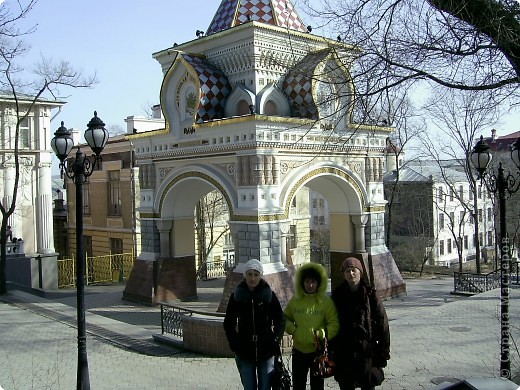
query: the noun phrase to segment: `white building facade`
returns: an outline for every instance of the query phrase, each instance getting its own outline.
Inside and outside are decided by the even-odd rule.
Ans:
[[[57,281],[57,275],[52,275],[55,271],[56,255],[54,245],[53,220],[53,202],[51,170],[53,153],[50,144],[54,132],[51,126],[52,110],[63,105],[63,102],[48,101],[43,99],[37,100],[31,108],[32,98],[18,98],[21,110],[18,117],[15,108],[15,102],[12,96],[0,96],[1,123],[0,180],[0,196],[4,207],[9,207],[13,200],[16,170],[14,152],[16,140],[15,136],[17,121],[20,117],[18,146],[19,150],[19,178],[17,195],[14,201],[16,208],[14,214],[7,220],[7,225],[12,227],[13,236],[23,240],[23,248],[26,255],[40,262],[51,264],[50,277],[40,278],[39,287],[48,287],[52,288]],[[46,269],[45,265],[32,265]]]
[[[424,249],[428,252],[429,264],[450,267],[456,266],[459,262],[459,253],[463,264],[476,258],[475,217],[478,221],[478,237],[481,260],[487,260],[487,255],[494,248],[495,240],[493,200],[486,191],[484,186],[477,182],[476,201],[477,206],[475,211],[474,193],[464,173],[448,167],[440,168],[438,162],[430,161],[406,164],[400,171],[397,193],[394,199],[391,225],[393,248],[401,243],[411,240],[422,234],[430,238],[428,246]],[[393,184],[396,177],[395,171],[385,175],[385,188]],[[421,208],[421,212],[416,211]]]

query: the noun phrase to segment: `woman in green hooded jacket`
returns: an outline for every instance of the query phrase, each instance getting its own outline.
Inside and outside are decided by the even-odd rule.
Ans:
[[[303,265],[297,270],[295,278],[295,295],[290,300],[284,312],[286,319],[286,332],[293,336],[292,366],[293,386],[294,390],[306,389],[307,376],[316,354],[314,339],[315,333],[322,340],[325,335],[331,340],[339,331],[339,322],[335,306],[331,298],[326,294],[328,279],[325,269],[319,264],[310,262]],[[324,388],[324,380],[310,374],[310,390],[320,390]]]

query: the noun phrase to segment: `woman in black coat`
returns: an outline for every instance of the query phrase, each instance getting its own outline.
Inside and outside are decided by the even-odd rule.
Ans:
[[[375,290],[362,279],[363,267],[359,259],[349,257],[343,263],[341,269],[345,279],[343,283],[333,290],[332,297],[337,309],[340,325],[340,330],[335,339],[333,345],[334,356],[337,367],[335,378],[339,385],[341,390],[352,390],[359,387],[363,390],[372,390],[375,386],[380,385],[384,378],[382,369],[390,357],[390,336],[388,320],[385,310]]]
[[[285,320],[279,300],[266,281],[262,279],[263,269],[262,264],[256,258],[247,262],[244,269],[244,280],[239,283],[230,297],[228,304],[224,321],[225,332],[231,349],[235,354],[235,358],[244,390],[271,390],[271,375],[274,368],[274,356],[279,350],[279,343],[283,336],[285,325]]]

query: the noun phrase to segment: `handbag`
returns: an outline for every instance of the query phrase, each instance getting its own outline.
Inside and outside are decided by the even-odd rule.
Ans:
[[[383,368],[379,367],[372,367],[371,370],[371,385],[374,386],[380,386],[384,380],[385,379],[384,375],[384,371]]]
[[[330,377],[334,375],[336,366],[329,353],[327,337],[324,337],[323,350],[321,350],[319,341],[317,336],[315,333],[314,338],[317,356],[315,358],[311,367],[311,371],[312,375],[321,378],[326,378]]]
[[[280,348],[274,358],[274,368],[272,376],[271,385],[271,390],[290,390],[292,384],[291,379],[291,375],[283,361]]]

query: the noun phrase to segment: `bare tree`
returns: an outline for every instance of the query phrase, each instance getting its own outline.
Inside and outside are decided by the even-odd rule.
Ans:
[[[415,182],[397,181],[394,173],[392,178],[385,178],[385,189],[391,187],[393,203],[387,208],[394,210],[392,222],[388,227],[391,239],[389,247],[394,255],[397,263],[401,270],[418,271],[422,274],[424,266],[430,259],[435,246],[436,237],[433,228],[434,210],[432,182]]]
[[[393,204],[396,197],[400,179],[400,172],[408,163],[413,162],[416,157],[405,159],[405,153],[414,154],[414,143],[420,141],[420,135],[424,130],[424,125],[417,115],[415,108],[406,96],[400,99],[388,99],[389,103],[395,107],[389,114],[388,117],[391,121],[391,125],[395,127],[395,131],[387,140],[386,152],[391,165],[386,168],[393,171],[388,174],[393,175],[393,179],[384,185],[385,198],[388,202],[386,209],[385,222],[386,242],[387,246],[391,247],[391,238],[390,227],[393,222]],[[386,91],[383,95],[389,95]]]
[[[92,86],[95,81],[95,77],[83,77],[81,73],[75,70],[65,61],[54,63],[50,62],[43,58],[30,71],[17,66],[17,60],[29,49],[22,39],[33,32],[34,28],[21,31],[16,24],[28,14],[38,0],[31,0],[26,2],[9,2],[15,6],[10,7],[5,2],[0,4],[0,88],[11,97],[16,120],[14,143],[14,149],[12,154],[15,170],[13,192],[6,204],[0,202],[0,211],[2,218],[0,229],[0,294],[6,294],[6,232],[8,220],[15,212],[17,201],[20,178],[20,157],[19,148],[20,124],[26,119],[33,108],[41,99],[47,99],[47,95],[54,100],[59,100],[63,98],[60,93],[60,88],[66,87],[79,88]]]
[[[327,29],[338,38],[361,48],[357,57],[356,77],[368,82],[358,84],[357,93],[363,95],[377,94],[383,90],[419,80],[424,80],[450,88],[468,90],[494,90],[517,96],[520,72],[520,34],[519,3],[513,0],[302,0],[309,14],[321,23],[320,27]]]
[[[322,225],[317,225],[311,232],[311,261],[313,261],[322,264],[330,273],[330,227],[326,227]]]
[[[107,126],[107,129],[111,137],[114,136],[121,135],[126,133],[126,129],[125,129],[119,124],[111,124]]]
[[[212,191],[198,202],[195,210],[196,216],[196,222],[195,226],[196,234],[197,251],[199,258],[199,263],[198,274],[202,277],[207,278],[208,268],[208,258],[213,250],[220,245],[223,245],[223,240],[225,236],[229,231],[229,227],[227,223],[228,211],[226,202],[222,194],[216,191]]]
[[[448,252],[451,252],[454,248],[456,249],[459,268],[459,272],[462,272],[463,268],[463,255],[464,245],[462,237],[464,237],[466,222],[468,222],[468,210],[464,207],[461,208],[450,206],[448,200],[448,196],[454,198],[455,198],[455,193],[454,180],[448,177],[447,173],[443,169],[442,174],[445,184],[447,184],[449,189],[449,194],[444,193],[434,198],[434,203],[438,211],[443,214],[443,218],[447,223],[447,227],[451,235],[451,241],[448,245]],[[477,261],[477,270],[480,274],[480,268]],[[460,211],[457,216],[454,210]]]
[[[495,102],[491,93],[479,91],[443,90],[438,89],[435,99],[431,99],[426,107],[426,112],[431,119],[430,124],[438,131],[433,135],[423,133],[423,140],[430,157],[437,161],[446,183],[463,208],[473,216],[474,224],[476,272],[480,274],[480,257],[479,222],[476,214],[478,209],[478,188],[480,184],[476,179],[476,172],[469,159],[470,154],[474,146],[475,141],[483,130],[495,124],[500,114],[499,106]],[[452,163],[449,167],[464,173],[470,186],[470,190],[473,194],[471,204],[469,199],[460,199],[459,193],[445,173],[447,167],[445,162],[448,158]]]

